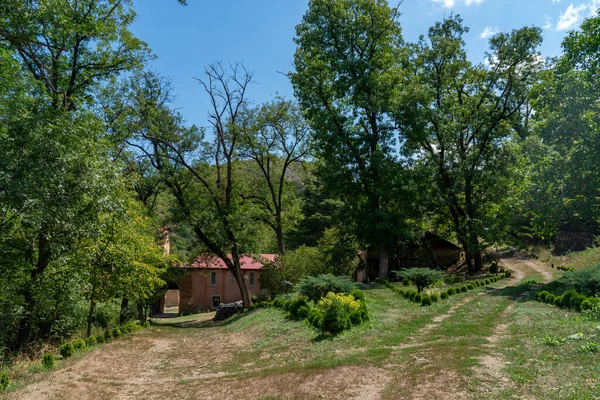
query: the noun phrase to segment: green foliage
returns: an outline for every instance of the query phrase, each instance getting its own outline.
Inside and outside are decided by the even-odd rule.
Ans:
[[[54,366],[55,358],[53,354],[44,354],[42,361],[42,366],[46,369],[52,369]]]
[[[432,300],[430,296],[425,295],[421,300],[421,305],[424,306],[428,306],[432,305]]]
[[[498,274],[498,266],[497,262],[493,261],[490,265],[489,270],[490,273],[495,275]]]
[[[369,318],[367,309],[365,303],[357,300],[351,295],[337,294],[330,292],[326,297],[322,298],[308,315],[308,322],[317,327],[323,332],[328,332],[333,335],[335,335],[343,331],[361,323]]]
[[[453,296],[454,295],[457,293],[457,289],[452,287],[448,289],[447,293],[449,296]]]
[[[422,295],[420,293],[416,293],[414,296],[414,298],[412,300],[417,303],[420,303],[422,300]]]
[[[465,293],[468,291],[468,287],[465,285],[464,285],[460,287],[460,292]]]
[[[7,373],[5,372],[0,372],[0,392],[1,392],[5,391],[8,387],[10,383],[10,379]]]
[[[443,300],[447,299],[449,296],[448,292],[450,291],[445,291],[440,294],[440,298]]]
[[[97,335],[96,338],[96,342],[99,344],[103,344],[105,341],[105,336],[101,334],[102,335]]]
[[[350,293],[355,299],[361,301],[361,302],[365,301],[365,296],[364,292],[359,289],[355,289],[350,292]]]
[[[303,320],[307,318],[311,311],[311,307],[308,305],[304,304],[299,307],[298,308],[296,312],[296,317]]]
[[[466,287],[468,290],[472,290],[476,288],[475,287],[473,283],[468,283],[466,286]]]
[[[559,346],[559,345],[564,343],[565,341],[565,339],[563,338],[550,336],[546,336],[542,339],[542,343],[547,345],[550,346]]]
[[[592,296],[596,294],[600,294],[600,264],[573,271],[568,271],[557,282],[565,287],[572,287],[578,290],[578,291]]]
[[[427,268],[411,268],[395,272],[397,275],[403,278],[409,279],[417,288],[417,291],[420,293],[422,289],[426,288],[435,282],[442,281],[445,275],[440,271]]]
[[[345,276],[335,276],[331,274],[322,274],[322,275],[307,277],[303,279],[296,285],[295,290],[310,300],[315,301],[315,302],[324,297],[330,292],[344,294],[348,294],[357,288],[357,284],[349,278]]]
[[[90,336],[86,339],[85,343],[87,347],[91,347],[97,344],[97,340],[96,336]]]
[[[72,343],[64,343],[66,344],[62,345],[59,351],[60,355],[64,358],[68,358],[72,356],[74,354],[75,350],[75,349]]]
[[[144,328],[150,328],[151,326],[150,321],[145,321],[143,325]]]
[[[104,338],[106,342],[110,341],[113,337],[113,335],[112,330],[108,329],[104,332]]]
[[[437,294],[433,293],[431,294],[430,295],[431,300],[434,304],[435,303],[439,301],[439,296]]]
[[[505,278],[510,278],[512,274],[510,270],[506,270],[504,276],[505,274]]]
[[[114,328],[112,331],[112,336],[113,338],[117,338],[123,335],[120,329],[118,328]]]
[[[592,341],[588,341],[588,342],[579,346],[579,351],[584,352],[599,353],[600,351],[600,345]]]
[[[86,344],[85,340],[81,339],[78,339],[74,341],[73,344],[75,350],[80,350],[85,349],[86,345]]]

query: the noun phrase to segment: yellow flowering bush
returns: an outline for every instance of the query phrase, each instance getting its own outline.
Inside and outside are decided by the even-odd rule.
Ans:
[[[321,329],[322,332],[328,332],[332,334],[336,334],[353,326],[361,323],[368,318],[368,314],[365,303],[357,299],[352,295],[347,295],[339,293],[328,292],[326,296],[319,301],[308,317],[309,322],[316,327]]]

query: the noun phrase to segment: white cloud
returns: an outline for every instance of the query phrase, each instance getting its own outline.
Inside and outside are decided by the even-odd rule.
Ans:
[[[454,7],[457,3],[464,3],[466,6],[470,6],[474,4],[478,5],[482,3],[483,3],[484,0],[432,0],[434,3],[439,4],[446,8],[450,8]]]
[[[546,15],[544,17],[545,22],[543,26],[544,31],[545,30],[548,30],[552,29],[553,24],[552,19],[550,16]]]
[[[575,26],[582,18],[581,13],[590,8],[592,4],[588,5],[586,4],[582,4],[576,7],[571,3],[567,9],[559,16],[559,20],[555,29],[560,31],[569,29]]]
[[[562,1],[560,0],[552,0],[553,3],[559,3]]]
[[[441,4],[446,8],[450,8],[454,6],[455,4],[455,0],[431,0],[435,3]]]
[[[498,29],[497,28],[493,28],[489,26],[486,26],[483,31],[479,35],[481,39],[486,39],[498,33]]]

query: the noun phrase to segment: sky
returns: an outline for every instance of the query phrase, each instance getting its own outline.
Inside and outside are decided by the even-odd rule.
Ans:
[[[188,125],[208,126],[207,115],[209,105],[207,96],[194,78],[202,78],[205,66],[215,61],[226,63],[242,62],[254,75],[254,82],[248,90],[248,98],[257,105],[268,101],[278,94],[292,99],[293,91],[288,79],[284,74],[292,69],[295,27],[301,20],[308,6],[308,0],[188,0],[188,6],[182,6],[175,0],[134,0],[138,16],[131,28],[134,34],[148,44],[157,58],[150,64],[153,70],[172,80],[176,97],[173,105],[183,114]],[[490,36],[497,32],[506,32],[525,26],[536,26],[543,28],[544,42],[541,48],[542,56],[549,57],[559,55],[561,41],[569,31],[575,29],[600,6],[600,0],[404,0],[400,6],[403,35],[406,41],[416,41],[421,34],[425,34],[430,26],[452,13],[460,14],[470,31],[465,37],[469,59],[474,62],[483,62]]]

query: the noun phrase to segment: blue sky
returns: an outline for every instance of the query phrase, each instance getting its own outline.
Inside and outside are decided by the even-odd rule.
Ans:
[[[291,86],[285,76],[280,73],[290,71],[295,47],[293,41],[295,25],[299,23],[308,5],[308,0],[188,0],[189,5],[184,7],[174,0],[135,0],[138,17],[132,28],[135,35],[148,43],[157,57],[151,67],[173,81],[177,98],[174,105],[185,117],[188,124],[207,126],[207,97],[193,77],[201,77],[204,66],[214,61],[233,62],[240,61],[254,73],[255,84],[249,89],[249,98],[258,104],[269,100],[277,93],[289,97],[293,95]],[[465,25],[471,29],[465,38],[470,59],[476,63],[483,60],[489,34],[533,25],[544,28],[544,43],[541,49],[543,56],[560,55],[560,42],[567,32],[578,27],[583,19],[600,7],[600,0],[405,0],[400,7],[402,14],[400,19],[405,40],[414,41],[434,23],[451,13],[458,13],[463,17]]]

